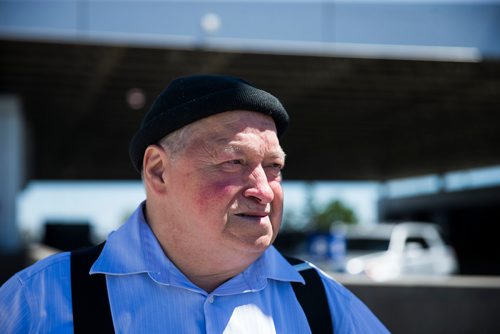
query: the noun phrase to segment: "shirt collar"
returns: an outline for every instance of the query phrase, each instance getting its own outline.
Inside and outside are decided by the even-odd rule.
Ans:
[[[244,271],[219,287],[214,292],[216,295],[223,295],[235,293],[258,291],[265,288],[269,280],[288,282],[300,282],[304,285],[305,281],[297,271],[288,261],[284,259],[282,255],[272,246],[271,246],[252,264]]]
[[[143,273],[148,273],[152,279],[161,284],[174,285],[193,290],[201,290],[186,278],[183,274],[168,258],[164,253],[158,241],[147,223],[143,211],[146,202],[142,202],[121,228],[109,235],[103,250],[91,269],[90,274],[103,273],[111,275],[125,275]],[[305,283],[302,277],[275,248],[271,246],[251,265],[243,272],[219,287],[216,291],[220,294],[231,293],[235,290],[258,290],[264,288],[268,279],[282,281],[292,281]]]
[[[165,264],[159,263],[161,256],[157,256],[160,254],[166,259],[157,240],[146,222],[143,211],[145,203],[144,201],[132,214],[129,218],[118,230],[111,233],[108,237],[104,248],[99,257],[92,267],[90,273],[104,273],[114,275],[118,275],[161,271],[161,267],[165,268]],[[151,248],[157,248],[154,252]],[[156,258],[153,254],[157,254]]]

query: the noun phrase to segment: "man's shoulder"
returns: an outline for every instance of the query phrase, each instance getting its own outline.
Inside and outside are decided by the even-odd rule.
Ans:
[[[331,274],[326,272],[313,264],[310,265],[316,270],[326,288],[327,292],[333,292],[336,296],[337,299],[340,298],[346,301],[350,300],[352,297],[352,293],[332,276]]]
[[[71,289],[70,252],[62,252],[42,259],[19,272],[13,276],[0,287],[0,327],[7,333],[44,332],[68,332],[73,324],[67,319],[71,319]]]
[[[318,276],[323,284],[324,288],[329,300],[334,300],[343,304],[349,304],[352,297],[352,293],[345,287],[340,283],[330,274],[326,272],[317,266],[312,262],[304,260],[291,257],[286,257],[287,261],[292,265],[295,270],[304,277],[303,274],[306,271],[315,271]],[[305,287],[307,289],[318,288],[314,285],[306,284]]]
[[[320,278],[328,294],[332,293],[335,294],[337,299],[343,299],[347,301],[351,298],[351,292],[347,289],[340,283],[331,275],[321,269],[313,262],[296,257],[284,256],[284,257],[288,263],[299,275],[303,276],[302,272],[306,270],[308,271],[311,270],[315,271]],[[306,284],[306,289],[310,288]]]
[[[17,273],[13,276],[23,284],[28,284],[28,283],[41,278],[46,279],[47,277],[62,278],[70,277],[70,252],[61,252],[49,256],[36,262]]]

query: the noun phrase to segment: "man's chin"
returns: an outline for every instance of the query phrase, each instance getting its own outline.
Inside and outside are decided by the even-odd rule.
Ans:
[[[270,247],[275,238],[271,237],[273,236],[266,235],[259,238],[254,241],[252,247],[254,250],[254,251],[262,253],[268,248]]]

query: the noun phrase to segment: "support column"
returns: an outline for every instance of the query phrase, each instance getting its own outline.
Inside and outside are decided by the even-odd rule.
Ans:
[[[25,178],[25,125],[19,99],[13,96],[0,96],[0,252],[4,254],[9,254],[18,252],[21,248],[21,240],[17,226],[16,211],[16,199],[17,195],[21,189]]]

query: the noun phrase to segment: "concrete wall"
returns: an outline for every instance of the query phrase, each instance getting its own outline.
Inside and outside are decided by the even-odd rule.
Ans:
[[[500,307],[500,278],[458,277],[436,282],[421,280],[406,282],[380,283],[356,282],[351,279],[338,279],[370,307],[373,312],[379,317],[392,333],[402,333],[406,334],[419,333],[431,334],[490,333],[500,333],[500,322],[498,318]]]

